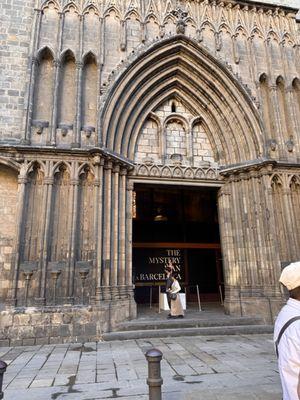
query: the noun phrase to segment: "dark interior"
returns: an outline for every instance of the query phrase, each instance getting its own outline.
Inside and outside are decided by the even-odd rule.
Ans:
[[[162,291],[164,283],[164,270],[168,257],[177,255],[174,261],[179,264],[181,286],[186,287],[187,301],[196,301],[196,284],[198,286],[202,301],[219,301],[219,287],[223,282],[217,204],[217,188],[211,187],[193,187],[141,184],[135,184],[135,209],[133,221],[133,275],[136,285],[135,296],[138,303],[149,302],[149,287],[161,285]],[[157,300],[158,290],[153,290],[153,301]]]

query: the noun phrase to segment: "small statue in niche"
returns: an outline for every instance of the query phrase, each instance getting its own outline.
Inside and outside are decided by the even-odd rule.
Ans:
[[[177,9],[172,11],[172,15],[173,15],[177,18],[176,29],[176,33],[179,34],[183,34],[185,33],[186,23],[185,21],[188,14],[187,12],[182,10],[181,8],[177,8]]]
[[[291,135],[289,140],[285,143],[287,148],[288,152],[293,152],[294,147],[294,143],[293,136]]]

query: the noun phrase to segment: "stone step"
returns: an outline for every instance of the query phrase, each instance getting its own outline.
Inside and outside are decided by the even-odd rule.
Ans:
[[[192,336],[224,335],[253,334],[269,334],[273,332],[273,325],[236,325],[234,326],[220,326],[198,327],[188,327],[157,329],[140,330],[122,331],[109,332],[102,335],[102,339],[105,341],[122,340],[127,340],[149,338],[162,338],[169,337]]]
[[[193,328],[225,326],[259,325],[263,324],[263,322],[260,318],[248,317],[220,317],[213,319],[215,318],[195,318],[173,319],[154,319],[138,320],[127,321],[123,323],[120,323],[116,329],[119,331],[128,331],[165,329],[182,328]]]

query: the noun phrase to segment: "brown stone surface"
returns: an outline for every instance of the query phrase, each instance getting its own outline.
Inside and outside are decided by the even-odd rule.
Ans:
[[[278,284],[281,265],[300,258],[299,210],[300,200],[300,122],[299,25],[296,8],[268,4],[258,6],[252,2],[231,2],[181,1],[181,11],[170,1],[48,1],[13,1],[1,4],[2,28],[0,95],[0,302],[2,309],[7,308],[0,323],[12,340],[61,341],[77,336],[82,338],[99,336],[98,326],[105,330],[113,329],[118,321],[135,315],[132,282],[132,202],[133,180],[168,184],[214,186],[219,188],[218,206],[225,286],[225,307],[232,314],[261,314],[266,321],[272,321],[284,296]],[[123,312],[115,305],[119,302],[126,304]],[[81,304],[93,309],[74,308]]]

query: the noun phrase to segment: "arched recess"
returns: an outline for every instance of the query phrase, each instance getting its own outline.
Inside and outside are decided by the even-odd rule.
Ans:
[[[278,247],[279,257],[281,261],[288,260],[289,258],[289,253],[287,247],[288,239],[285,222],[286,223],[284,203],[284,194],[283,196],[284,188],[283,183],[281,179],[278,175],[273,175],[271,182],[271,186],[274,212],[274,216],[275,220],[277,241]]]
[[[95,129],[96,123],[97,101],[98,76],[97,71],[97,64],[95,55],[93,53],[89,52],[84,58],[82,89],[82,128],[91,127]]]
[[[69,249],[70,217],[70,176],[70,172],[65,164],[61,163],[56,169],[54,173],[54,181],[52,199],[53,208],[52,209],[51,225],[50,255],[50,261],[67,261]]]
[[[22,261],[38,261],[40,256],[42,236],[43,236],[43,227],[40,222],[41,216],[44,212],[43,208],[44,180],[44,172],[39,163],[33,163],[28,173],[28,182],[26,186],[26,212],[24,218],[24,239],[22,246],[21,257]]]
[[[61,62],[62,64],[61,69],[60,88],[60,92],[58,110],[58,127],[62,124],[68,125],[72,126],[74,121],[75,115],[75,107],[76,89],[76,85],[74,84],[76,75],[75,56],[71,50],[66,50],[61,57]]]
[[[89,288],[90,292],[85,294],[88,296],[95,290],[95,273],[94,264],[96,259],[95,226],[95,186],[94,184],[95,180],[94,173],[90,166],[85,164],[80,169],[78,173],[79,178],[78,193],[78,208],[76,213],[77,217],[76,237],[75,258],[77,262],[83,262],[90,265],[91,269],[87,277],[86,287]],[[81,280],[79,272],[75,272],[74,279],[74,294],[77,299],[76,301],[80,301],[81,289]],[[77,263],[77,270],[79,266]]]
[[[299,211],[300,207],[300,177],[298,176],[293,176],[290,181],[291,201],[292,213],[292,217],[295,223],[295,226],[298,227],[300,223],[300,215]],[[297,253],[299,252],[300,242],[300,233],[299,229],[296,229],[294,233],[296,241]],[[297,254],[298,258],[299,254]]]
[[[292,132],[290,125],[290,120],[289,116],[290,114],[288,109],[287,100],[286,96],[285,83],[284,79],[280,76],[279,76],[276,81],[277,90],[279,103],[280,121],[282,134],[284,139],[288,140],[289,138],[290,132]]]
[[[267,75],[263,73],[260,77],[259,79],[261,95],[262,105],[263,117],[268,137],[272,137],[271,134],[275,131],[274,120],[273,112],[270,99],[269,82]]]
[[[99,127],[101,127],[100,140],[104,146],[130,159],[134,159],[135,145],[143,124],[149,114],[153,110],[167,98],[178,97],[193,111],[194,115],[201,115],[211,128],[213,136],[213,140],[217,147],[214,151],[219,154],[219,162],[226,165],[238,163],[256,158],[262,155],[262,146],[263,128],[259,114],[247,92],[229,71],[196,42],[178,34],[173,38],[169,38],[156,45],[152,46],[139,57],[124,72],[112,86],[100,114]]]
[[[0,161],[0,240],[0,310],[1,308],[1,303],[3,303],[7,297],[11,282],[12,263],[14,258],[14,246],[16,239],[16,228],[18,184],[17,177],[18,175],[16,169],[8,164],[3,164],[1,159]]]
[[[51,118],[53,86],[54,82],[54,69],[53,62],[54,60],[52,51],[48,47],[44,47],[38,54],[38,65],[37,74],[34,91],[33,114],[33,120],[41,120],[49,123]]]
[[[300,79],[296,78],[293,81],[292,85],[293,89],[294,98],[296,111],[296,115],[299,122],[300,120]],[[300,126],[300,123],[299,124]]]

